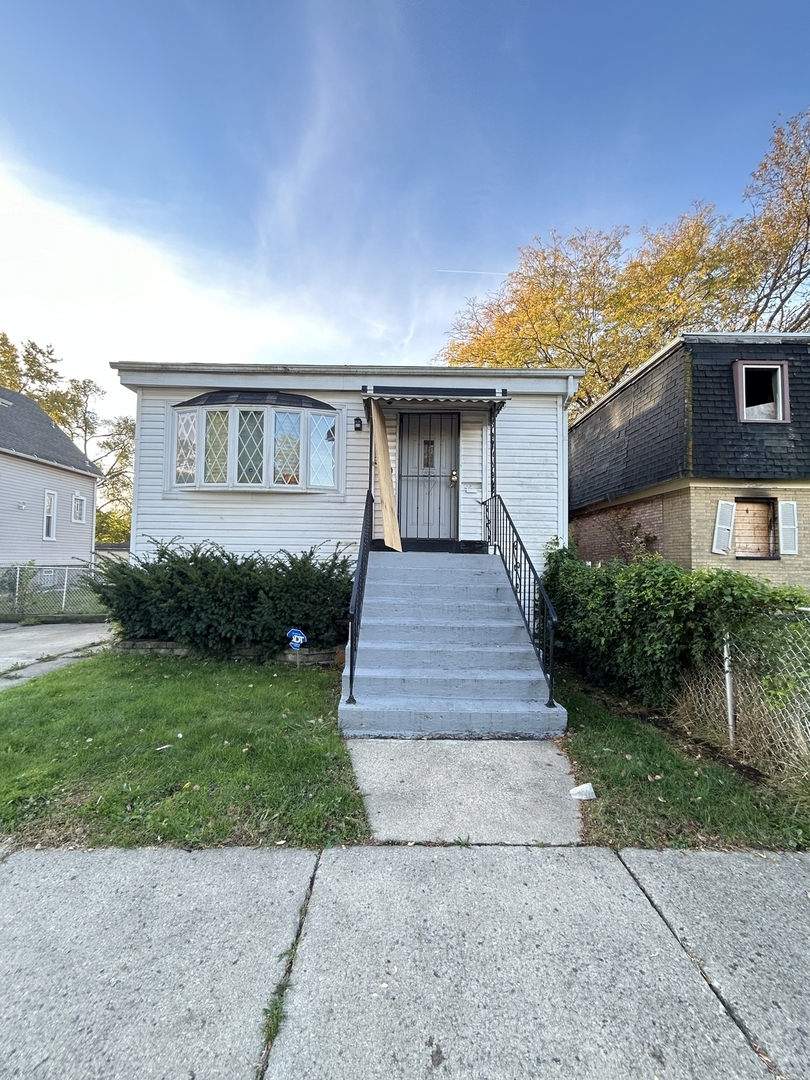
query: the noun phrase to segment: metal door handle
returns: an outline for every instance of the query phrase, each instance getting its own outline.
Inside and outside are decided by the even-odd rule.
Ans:
[[[456,470],[452,470],[450,475],[449,486],[454,486],[458,481],[458,473]]]

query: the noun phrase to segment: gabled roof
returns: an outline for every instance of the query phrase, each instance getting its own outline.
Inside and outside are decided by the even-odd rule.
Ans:
[[[7,453],[96,477],[103,475],[100,471],[42,409],[38,404],[25,395],[0,386],[0,453]]]

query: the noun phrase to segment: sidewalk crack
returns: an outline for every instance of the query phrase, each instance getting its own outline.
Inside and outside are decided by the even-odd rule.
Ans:
[[[761,1060],[775,1080],[792,1080],[783,1073],[764,1048],[758,1041],[721,991],[712,981],[704,969],[700,959],[680,937],[677,931],[636,875],[622,857],[620,852],[616,852],[616,856],[631,878],[692,963],[699,974],[743,1036],[753,1051]]]
[[[286,961],[284,971],[273,992],[269,1004],[264,1011],[265,1020],[263,1032],[265,1043],[262,1054],[256,1065],[255,1080],[263,1080],[267,1069],[270,1053],[286,1014],[284,1006],[285,996],[290,987],[292,972],[299,942],[301,937],[323,850],[319,850],[316,854],[315,863],[299,913],[299,918],[294,938],[287,950],[281,953],[277,959]]]

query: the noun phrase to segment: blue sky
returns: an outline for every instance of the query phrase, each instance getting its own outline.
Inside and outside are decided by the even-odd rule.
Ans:
[[[796,0],[681,0],[677,5],[646,2],[472,0],[0,0],[0,248],[0,326],[14,338],[53,342],[67,373],[93,377],[110,387],[112,409],[132,402],[105,369],[114,358],[424,363],[438,351],[464,298],[498,286],[498,273],[515,267],[517,246],[555,230],[669,222],[698,198],[738,214],[747,177],[767,148],[772,122],[810,106],[810,4]]]

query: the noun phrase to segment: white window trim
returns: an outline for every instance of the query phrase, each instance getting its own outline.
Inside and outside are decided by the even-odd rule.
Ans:
[[[791,423],[789,382],[789,370],[787,361],[768,361],[762,360],[748,361],[738,360],[733,363],[733,373],[738,421],[746,424]],[[745,416],[745,371],[754,369],[778,370],[776,403],[779,415],[775,418],[759,418]]]
[[[56,541],[56,528],[58,497],[57,492],[46,489],[44,495],[43,518],[43,540],[52,541]],[[52,527],[52,534],[48,535],[47,529],[48,515],[48,496],[52,497],[51,521]]]
[[[71,505],[71,522],[75,524],[86,524],[86,513],[87,501],[86,497],[78,493],[73,493]],[[77,502],[81,502],[81,517],[76,517],[76,506]]]
[[[718,500],[712,546],[712,553],[726,556],[731,553],[736,510],[736,502],[725,500]]]
[[[345,484],[345,433],[347,412],[345,407],[333,410],[245,404],[223,405],[219,404],[186,409],[171,409],[171,422],[168,426],[170,441],[166,460],[168,465],[166,480],[167,489],[177,491],[234,491],[250,493],[269,492],[343,494]],[[237,483],[238,421],[237,416],[240,411],[260,411],[265,413],[264,432],[264,475],[262,484]],[[288,485],[274,482],[274,446],[275,428],[274,417],[276,413],[293,413],[300,416],[300,474],[302,482],[297,485]],[[314,415],[335,418],[335,483],[330,486],[317,486],[309,482],[310,417]],[[228,438],[228,468],[226,483],[209,483],[204,481],[205,445],[205,412],[227,411],[229,415]],[[195,478],[193,483],[177,483],[177,441],[179,416],[189,413],[196,413],[196,431]]]
[[[789,500],[779,500],[778,505],[779,555],[798,555],[798,521],[797,502]]]

